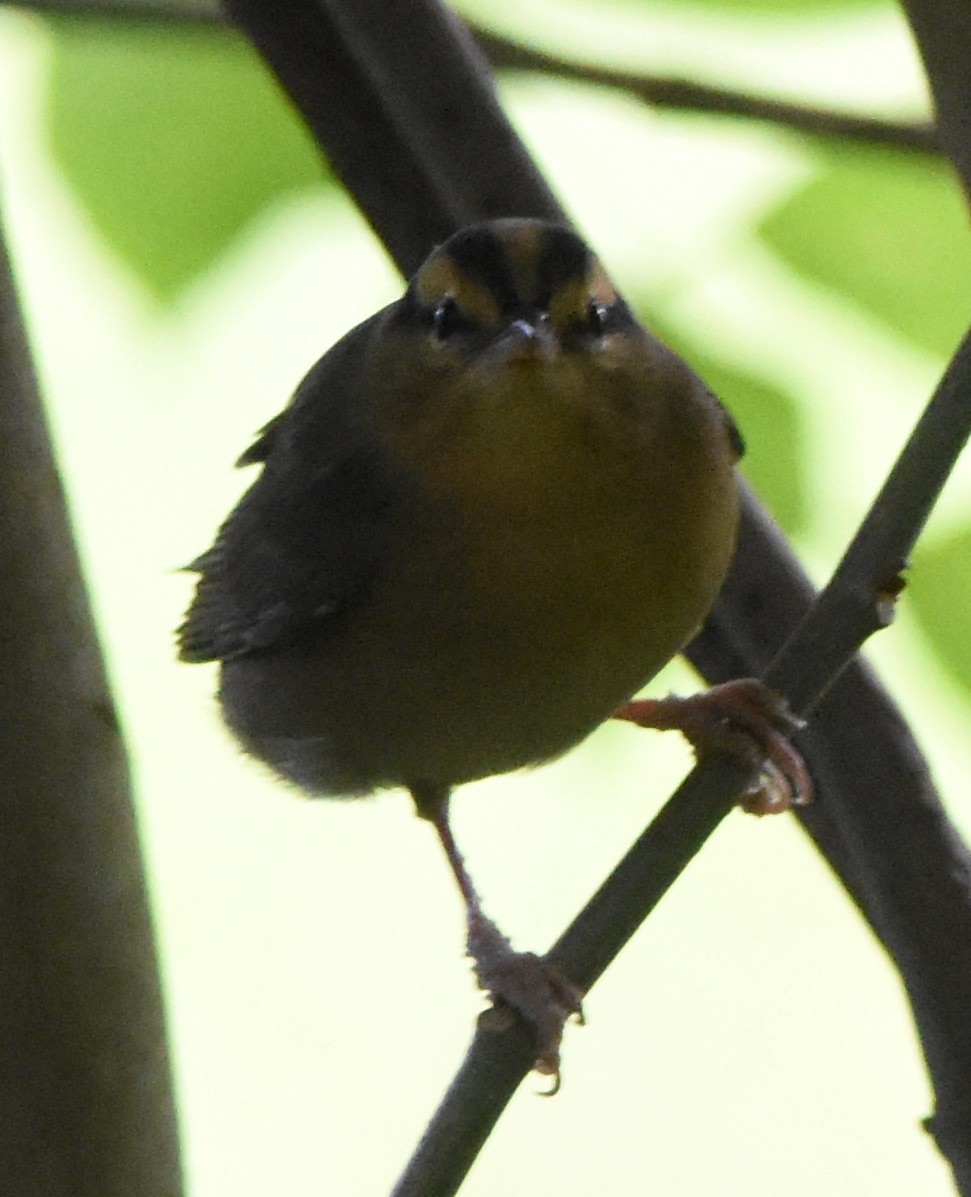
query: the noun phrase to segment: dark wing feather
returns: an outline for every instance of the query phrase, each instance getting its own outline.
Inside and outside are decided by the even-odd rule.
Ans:
[[[269,457],[285,424],[289,409],[270,421],[261,429],[252,445],[237,459],[236,464],[239,467],[265,462]]]
[[[212,547],[189,566],[200,574],[196,594],[178,634],[181,659],[194,662],[220,660],[290,644],[323,626],[364,590],[383,560],[401,484],[383,452],[363,428],[356,396],[346,382],[356,375],[352,368],[379,316],[347,334],[309,373],[286,410],[268,425],[240,463],[263,461],[263,471],[222,526]]]

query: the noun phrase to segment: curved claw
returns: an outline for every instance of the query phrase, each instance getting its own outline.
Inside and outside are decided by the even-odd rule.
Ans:
[[[700,694],[683,698],[673,696],[658,700],[637,700],[627,704],[614,715],[643,727],[680,730],[691,744],[698,758],[718,753],[730,755],[747,766],[757,766],[760,770],[759,782],[745,795],[741,803],[743,809],[758,815],[776,813],[811,801],[813,790],[812,780],[802,756],[789,740],[788,735],[804,726],[804,721],[793,714],[784,699],[759,680],[746,678],[718,685]]]
[[[538,1052],[533,1068],[542,1074],[554,1077],[551,1089],[542,1092],[543,1096],[554,1096],[561,1087],[560,1048],[565,1023],[573,1016],[583,1025],[582,993],[572,982],[542,957],[530,952],[517,952],[489,918],[478,909],[470,913],[468,931],[468,951],[473,960],[477,980],[480,986],[497,1005],[502,1004],[516,1011],[535,1029]]]

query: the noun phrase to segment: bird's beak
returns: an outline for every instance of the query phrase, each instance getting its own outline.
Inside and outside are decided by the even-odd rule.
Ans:
[[[546,316],[537,319],[519,318],[514,320],[500,332],[487,350],[485,355],[492,363],[522,361],[551,360],[558,355],[560,347],[556,333]]]

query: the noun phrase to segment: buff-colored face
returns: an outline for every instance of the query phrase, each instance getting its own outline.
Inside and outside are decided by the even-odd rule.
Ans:
[[[463,231],[435,251],[418,271],[409,290],[417,318],[425,321],[439,341],[474,348],[514,326],[522,333],[555,338],[561,348],[578,348],[590,340],[634,323],[597,259],[576,235],[565,229],[536,222],[509,220]]]
[[[547,760],[576,743],[658,671],[698,628],[725,575],[735,542],[739,502],[733,466],[739,449],[726,414],[690,368],[637,323],[585,243],[567,228],[519,219],[465,228],[431,253],[400,299],[346,335],[310,371],[289,408],[269,426],[246,459],[266,466],[199,565],[204,577],[181,639],[188,659],[224,659],[222,699],[227,719],[247,748],[314,793],[363,792],[391,784],[445,786]]]

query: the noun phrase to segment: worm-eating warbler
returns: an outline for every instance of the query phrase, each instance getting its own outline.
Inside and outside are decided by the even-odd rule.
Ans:
[[[310,370],[284,412],[268,424],[240,461],[263,469],[220,530],[214,545],[192,567],[202,576],[179,638],[183,660],[222,662],[219,698],[225,720],[245,749],[312,795],[364,795],[382,787],[405,786],[438,829],[467,902],[471,951],[484,987],[518,1006],[539,1026],[541,1067],[555,1071],[558,1028],[528,996],[530,956],[516,954],[482,913],[447,826],[447,798],[456,784],[546,761],[576,745],[650,679],[697,631],[725,577],[735,546],[739,499],[734,467],[742,445],[725,410],[684,362],[639,325],[582,239],[564,228],[525,219],[466,228],[433,251],[401,297],[347,334]],[[552,978],[548,997],[561,1022],[579,997]]]

